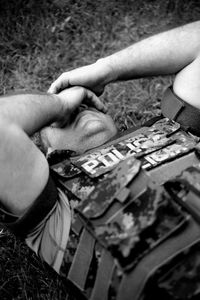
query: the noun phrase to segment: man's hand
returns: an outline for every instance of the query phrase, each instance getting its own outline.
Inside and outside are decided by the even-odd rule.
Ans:
[[[72,86],[82,86],[87,88],[91,90],[97,95],[98,95],[102,94],[107,83],[109,83],[109,77],[110,71],[108,66],[103,63],[103,59],[96,62],[96,63],[75,69],[71,71],[67,72],[65,72],[58,77],[51,85],[48,91],[50,93],[56,94],[65,89]]]
[[[72,87],[68,89],[66,89],[57,94],[56,97],[59,97],[62,103],[62,113],[58,121],[58,125],[57,123],[56,126],[62,127],[66,125],[70,118],[70,116],[81,104],[85,104],[91,107],[95,107],[96,109],[105,113],[107,112],[107,108],[105,106],[95,94],[91,91],[79,86],[75,86],[77,87]]]

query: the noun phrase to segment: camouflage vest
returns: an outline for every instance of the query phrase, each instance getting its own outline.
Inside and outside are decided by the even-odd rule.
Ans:
[[[200,293],[200,277],[199,273],[200,263],[200,167],[198,156],[199,152],[199,138],[188,133],[181,129],[179,124],[164,117],[153,124],[128,133],[110,142],[105,145],[78,157],[67,158],[63,154],[61,161],[51,160],[51,169],[57,173],[58,184],[68,196],[72,211],[72,224],[70,236],[60,273],[68,280],[74,292],[86,299],[94,300],[115,299],[119,300],[142,299],[171,299],[196,299]]]

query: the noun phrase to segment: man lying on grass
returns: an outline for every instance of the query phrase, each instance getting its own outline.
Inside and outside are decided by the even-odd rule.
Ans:
[[[81,85],[89,88],[98,94],[102,92],[106,84],[115,80],[138,78],[143,76],[160,75],[177,73],[173,87],[174,92],[186,102],[199,110],[200,106],[199,98],[200,92],[200,21],[174,30],[160,34],[137,43],[127,49],[107,58],[100,60],[96,63],[64,74],[51,85],[50,92],[56,94],[27,94],[2,97],[0,107],[0,131],[1,135],[0,154],[0,196],[2,208],[5,214],[6,225],[17,234],[25,239],[27,244],[44,260],[58,272],[60,268],[68,239],[71,219],[69,203],[67,197],[55,184],[51,176],[46,158],[30,139],[31,135],[47,126],[53,126],[44,130],[41,135],[46,148],[60,149],[64,148],[80,153],[103,144],[116,134],[116,128],[111,118],[105,114],[105,108],[94,93],[79,86]],[[91,109],[75,114],[76,109],[83,103],[98,109]],[[194,130],[198,129],[199,120],[195,120]],[[80,85],[76,87],[66,88],[74,85]]]
[[[0,176],[1,180],[0,185],[0,196],[2,209],[6,214],[6,222],[9,222],[8,227],[18,235],[26,239],[26,243],[43,259],[58,271],[63,253],[58,251],[59,247],[64,248],[67,242],[71,219],[68,200],[64,193],[56,188],[51,176],[46,158],[30,139],[31,135],[52,123],[52,127],[48,127],[41,132],[43,144],[46,148],[56,149],[63,148],[80,153],[100,145],[110,139],[116,132],[116,128],[111,118],[105,112],[105,107],[101,102],[93,93],[82,87],[73,87],[57,95],[43,94],[23,94],[1,97],[0,116],[1,145],[0,148]],[[75,115],[73,113],[83,103],[88,104],[92,107]],[[74,119],[69,118],[73,115]]]

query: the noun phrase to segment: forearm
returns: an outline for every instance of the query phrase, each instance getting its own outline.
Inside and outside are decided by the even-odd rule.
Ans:
[[[129,47],[123,50],[105,58],[99,60],[97,63],[107,70],[106,83],[113,82],[117,80],[125,80],[157,75],[164,75],[173,74],[179,71],[192,62],[198,55],[200,51],[200,21],[192,23],[153,36],[136,43]]]
[[[45,94],[34,94],[28,93],[26,94],[18,94],[7,96],[2,96],[0,99],[0,118],[5,120],[18,126],[25,131],[28,135],[32,135],[35,132],[41,129],[41,128],[54,122],[61,116],[62,112],[62,105],[60,100],[57,96],[53,95]]]
[[[47,182],[49,175],[49,166],[44,156],[28,136],[32,134],[51,123],[58,120],[64,114],[61,99],[57,96],[42,94],[35,94],[27,93],[25,94],[18,94],[7,96],[2,96],[0,99],[0,126],[1,140],[2,142],[0,148],[0,176],[1,180],[0,185],[0,197],[1,201],[7,210],[17,215],[21,215],[33,204],[35,200],[42,192]]]

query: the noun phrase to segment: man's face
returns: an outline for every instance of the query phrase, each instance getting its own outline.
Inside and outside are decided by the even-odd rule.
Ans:
[[[83,153],[88,150],[96,147],[101,145],[113,137],[117,132],[116,127],[111,117],[108,115],[91,108],[90,109],[86,109],[78,113],[73,119],[66,127],[62,128],[48,127],[44,128],[41,132],[41,137],[42,143],[46,151],[49,147],[52,151],[57,149],[61,150],[65,149],[72,150],[79,154]]]

